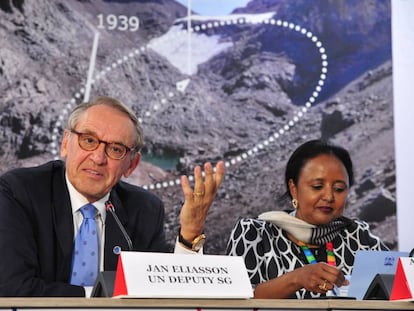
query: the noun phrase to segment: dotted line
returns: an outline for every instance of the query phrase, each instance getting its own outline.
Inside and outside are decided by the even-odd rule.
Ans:
[[[277,139],[288,132],[294,125],[300,121],[312,106],[321,91],[326,79],[328,62],[326,52],[321,41],[313,33],[298,25],[286,21],[271,19],[265,19],[260,21],[256,21],[244,18],[237,18],[218,21],[210,22],[196,26],[190,29],[190,32],[197,32],[218,27],[250,23],[255,24],[262,24],[286,28],[297,32],[306,37],[314,43],[320,54],[321,60],[321,72],[316,86],[311,95],[305,103],[303,107],[295,111],[292,118],[283,127],[266,139],[247,151],[230,159],[229,161],[225,161],[225,167],[229,167],[241,162],[263,150]],[[57,121],[53,130],[51,148],[51,152],[58,160],[57,141],[59,132],[59,128],[63,128],[63,122],[69,114],[73,106],[82,99],[85,89],[81,88],[74,96],[62,111]],[[127,55],[108,66],[97,74],[91,82],[93,84],[119,66],[133,58],[146,52],[150,45],[147,45],[134,50]],[[166,188],[172,186],[181,185],[180,179],[176,179],[169,181],[148,185],[144,185],[143,188],[151,190]],[[159,110],[162,105],[166,105],[175,95],[174,91],[169,91],[165,97],[160,100],[160,103],[152,106],[153,111]],[[146,111],[142,117],[139,117],[139,121],[143,123],[143,118],[147,118],[151,117],[151,111]],[[184,29],[182,32],[170,35],[171,38],[189,33]],[[190,181],[194,181],[194,176],[188,176]]]

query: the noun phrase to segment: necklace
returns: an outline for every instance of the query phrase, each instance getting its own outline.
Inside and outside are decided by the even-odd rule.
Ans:
[[[309,264],[313,264],[318,262],[317,261],[313,254],[308,247],[304,242],[298,241],[298,244],[301,248],[304,253]],[[327,263],[335,268],[336,264],[335,257],[333,251],[333,244],[332,242],[328,242],[326,243]]]

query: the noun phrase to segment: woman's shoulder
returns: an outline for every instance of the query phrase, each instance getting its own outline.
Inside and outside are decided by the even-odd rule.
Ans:
[[[230,235],[227,246],[226,253],[232,255],[245,256],[253,256],[255,259],[257,254],[261,254],[262,260],[265,260],[265,258],[277,256],[278,250],[274,248],[275,245],[286,244],[286,238],[280,228],[269,222],[256,218],[239,218]],[[264,256],[264,254],[268,254],[268,256]]]
[[[237,220],[236,225],[235,227],[239,227],[243,229],[244,231],[248,230],[265,231],[274,231],[278,232],[281,229],[275,225],[265,220],[257,218],[242,217]]]
[[[365,221],[357,219],[354,219],[352,225],[348,226],[344,233],[348,238],[353,240],[358,245],[358,249],[362,248],[367,247],[371,249],[382,249],[386,250],[387,248],[380,238],[371,232],[369,223]]]
[[[261,227],[265,225],[265,221],[262,220],[257,218],[251,217],[242,217],[238,219],[237,223],[248,226]]]
[[[352,225],[350,226],[348,226],[348,230],[351,231],[369,231],[370,229],[370,225],[365,221],[358,219],[353,219],[352,221]]]
[[[258,218],[248,217],[243,217],[238,219],[233,229],[231,234],[231,238],[236,240],[241,237],[243,237],[251,241],[258,239],[263,240],[261,239],[270,240],[278,237],[283,236],[282,229],[271,223],[267,221]]]

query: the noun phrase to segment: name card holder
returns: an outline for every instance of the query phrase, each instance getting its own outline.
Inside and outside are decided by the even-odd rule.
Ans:
[[[119,254],[113,296],[120,298],[191,298],[244,299],[253,298],[253,292],[244,262],[241,257],[218,255],[199,255],[183,254],[136,252],[127,251]]]
[[[391,293],[390,300],[404,300],[413,301],[414,287],[414,257],[400,257],[398,263],[394,279],[393,287]]]

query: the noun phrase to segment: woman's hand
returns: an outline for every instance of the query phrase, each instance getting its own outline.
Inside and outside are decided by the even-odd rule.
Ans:
[[[297,291],[304,288],[308,291],[323,294],[333,289],[334,285],[338,286],[349,285],[349,281],[345,277],[341,270],[322,262],[314,264],[309,264],[268,281],[257,285],[254,294],[254,298],[271,299],[289,298],[291,296]]]
[[[300,272],[301,277],[300,278],[302,284],[301,288],[304,288],[309,291],[317,293],[325,293],[328,291],[333,289],[335,285],[338,287],[349,284],[349,282],[345,277],[341,270],[335,267],[333,267],[323,262],[318,262],[320,263],[306,265],[298,270],[302,270]]]

